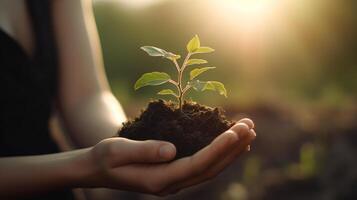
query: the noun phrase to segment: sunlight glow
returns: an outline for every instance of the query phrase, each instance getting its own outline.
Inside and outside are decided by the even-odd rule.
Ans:
[[[241,23],[245,23],[252,24],[261,22],[267,19],[272,17],[278,6],[277,0],[211,0],[212,5],[216,8],[220,9],[222,13],[228,16],[233,17]]]
[[[229,27],[229,31],[225,32],[226,38],[229,34],[231,46],[234,43],[241,52],[241,55],[244,55],[245,60],[249,60],[249,62],[258,61],[262,59],[255,59],[261,52],[266,45],[267,39],[267,34],[276,23],[283,12],[281,9],[281,1],[275,0],[210,0],[210,4],[211,10],[215,10],[211,17],[219,21],[217,25],[225,27]]]
[[[334,33],[329,26],[329,22],[326,18],[328,12],[323,12],[324,9],[328,10],[328,5],[324,4],[323,0],[316,1],[304,0],[291,0],[287,1],[271,0],[209,0],[204,14],[206,22],[204,26],[206,32],[212,34],[221,46],[216,48],[229,49],[225,53],[226,57],[236,59],[233,63],[237,63],[237,71],[244,75],[245,82],[249,82],[251,88],[258,88],[260,83],[264,80],[268,82],[275,83],[275,72],[281,72],[287,70],[285,73],[290,73],[287,69],[299,66],[299,69],[293,69],[299,73],[316,74],[320,68],[314,66],[321,66],[320,62],[315,55],[319,53],[311,51],[313,44],[327,44]],[[267,88],[265,96],[269,96],[271,92]],[[284,75],[279,78],[283,79]]]
[[[273,1],[271,0],[225,0],[228,2],[223,3],[222,1],[222,5],[227,6],[227,9],[232,9],[238,13],[236,14],[242,15],[248,17],[255,17],[264,15],[271,9],[273,5]]]

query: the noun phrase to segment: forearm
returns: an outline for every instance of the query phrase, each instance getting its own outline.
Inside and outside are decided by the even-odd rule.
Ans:
[[[89,175],[91,171],[88,157],[86,157],[89,149],[83,149],[79,150],[61,153],[36,156],[11,157],[5,158],[0,158],[0,199],[14,198],[43,193],[55,190],[74,187],[78,187],[82,186],[80,180]]]

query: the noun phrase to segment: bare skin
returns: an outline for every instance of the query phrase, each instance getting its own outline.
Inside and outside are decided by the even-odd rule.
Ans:
[[[158,195],[168,195],[187,187],[201,183],[215,176],[244,152],[248,149],[250,144],[255,137],[254,124],[250,119],[243,119],[237,124],[215,139],[211,144],[192,156],[169,162],[174,158],[176,151],[172,144],[161,141],[134,141],[122,138],[111,138],[120,127],[121,123],[126,120],[125,115],[120,105],[111,93],[105,76],[100,45],[91,7],[91,1],[54,0],[54,22],[57,42],[59,50],[60,72],[59,94],[56,100],[57,105],[76,147],[81,149],[54,154],[0,158],[0,199],[38,194],[62,188],[92,187],[102,187],[148,193]],[[32,40],[33,35],[23,1],[2,0],[0,4],[0,27],[18,42],[31,57],[35,45]]]
[[[169,162],[174,158],[176,151],[174,146],[170,143],[152,140],[144,141],[134,141],[122,138],[112,138],[103,140],[93,147],[61,153],[37,156],[0,158],[0,198],[13,198],[21,196],[41,193],[61,188],[80,187],[103,187],[140,192],[163,196],[177,192],[184,188],[201,183],[214,177],[239,156],[246,151],[248,146],[256,136],[252,124],[242,123],[249,120],[245,119],[218,137],[209,145],[192,156]]]

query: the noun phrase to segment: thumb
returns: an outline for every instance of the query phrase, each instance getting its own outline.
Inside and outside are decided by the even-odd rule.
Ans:
[[[152,163],[169,161],[174,158],[176,154],[176,150],[175,146],[171,143],[163,141],[153,140],[138,141],[126,139],[125,138],[121,138],[113,145],[112,150],[116,158],[118,162],[114,163],[122,165],[122,164],[139,163]]]

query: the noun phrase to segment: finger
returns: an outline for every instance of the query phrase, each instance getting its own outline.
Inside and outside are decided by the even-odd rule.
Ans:
[[[239,156],[243,153],[247,151],[248,147],[250,150],[250,145],[252,141],[256,138],[256,134],[254,130],[252,129],[250,130],[249,130],[247,135],[245,135],[243,139],[239,142],[242,142],[228,155],[224,158],[222,162],[217,163],[217,165],[213,166],[210,173],[208,174],[214,174],[218,173],[231,163]]]
[[[113,167],[125,164],[136,163],[150,163],[163,162],[171,160],[175,157],[176,153],[176,149],[174,145],[168,142],[152,140],[140,141],[136,141],[123,138],[118,138],[117,141],[112,142],[109,149],[113,166]]]
[[[249,133],[249,129],[250,129],[248,125],[246,123],[238,122],[238,123],[231,127],[229,130],[231,130],[237,133],[239,138],[243,138]]]
[[[166,163],[158,165],[135,165],[137,166],[129,165],[120,167],[120,170],[116,171],[117,175],[122,180],[129,182],[133,180],[133,177],[136,177],[135,180],[140,180],[140,184],[134,181],[132,184],[142,188],[142,191],[152,193],[156,193],[164,191],[170,191],[166,189],[172,187],[175,185],[186,180],[191,179],[198,176],[215,163],[226,154],[227,154],[235,148],[238,138],[238,134],[232,130],[228,130],[216,138],[211,144],[200,151],[193,156],[180,159],[170,163]],[[247,125],[241,123],[242,128],[246,130],[248,129]]]
[[[255,127],[254,123],[251,119],[247,118],[244,118],[240,120],[239,119],[238,123],[246,123],[244,124],[248,125],[249,129],[253,129]]]
[[[239,156],[243,153],[247,151],[247,148],[251,148],[250,147],[251,142],[255,139],[256,135],[254,131],[255,130],[249,130],[249,133],[240,141],[241,143],[228,155],[220,162],[211,168],[207,174],[213,176],[216,174],[217,174],[234,161]]]
[[[230,152],[236,145],[238,140],[238,134],[231,128],[216,138],[212,143],[201,150],[192,156],[183,158],[176,161],[168,165],[166,169],[163,173],[167,176],[168,186],[172,183],[177,183],[200,175],[206,171],[209,167],[220,161],[220,159]],[[247,125],[243,124],[238,125],[243,126],[248,129]],[[236,128],[238,131],[240,130]]]
[[[178,191],[184,188],[201,183],[214,177],[218,174],[230,164],[239,156],[246,151],[246,149],[254,138],[255,138],[255,132],[254,134],[252,130],[247,130],[246,128],[242,128],[241,132],[242,131],[246,131],[247,134],[242,134],[243,138],[239,140],[239,145],[236,146],[233,151],[228,154],[223,160],[214,165],[199,176],[183,181],[172,186],[165,191],[167,193],[173,193]]]

